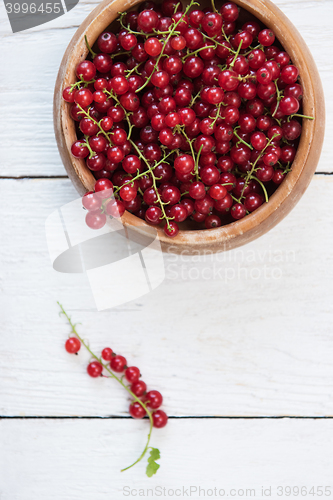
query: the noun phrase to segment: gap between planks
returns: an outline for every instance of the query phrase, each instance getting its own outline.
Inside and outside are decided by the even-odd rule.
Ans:
[[[266,419],[275,420],[287,419],[300,420],[328,420],[333,419],[333,416],[296,416],[282,415],[280,416],[168,416],[169,419],[180,420],[190,419],[197,420],[201,419],[230,420],[268,420]],[[98,420],[96,419],[105,420],[132,420],[132,416],[118,416],[113,416],[0,416],[0,420],[50,420]],[[146,417],[144,419],[148,420]]]

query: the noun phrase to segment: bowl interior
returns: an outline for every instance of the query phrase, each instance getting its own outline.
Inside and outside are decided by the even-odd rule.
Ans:
[[[315,120],[303,120],[301,138],[292,169],[283,182],[272,195],[269,200],[253,213],[240,220],[215,229],[191,230],[191,223],[180,229],[178,237],[171,239],[164,234],[163,228],[157,227],[158,234],[164,250],[175,252],[185,250],[194,253],[210,250],[215,252],[234,248],[254,239],[267,231],[277,223],[291,210],[305,190],[315,170],[319,157],[323,139],[324,119],[324,102],[320,79],[313,59],[305,43],[295,28],[284,14],[268,0],[234,0],[236,4],[245,9],[244,18],[255,17],[275,32],[278,40],[291,57],[294,64],[298,67],[303,88],[303,114],[315,117]],[[70,106],[61,99],[62,89],[74,82],[76,65],[87,57],[88,51],[85,42],[85,35],[92,47],[101,32],[109,27],[115,32],[118,28],[118,12],[136,9],[141,0],[123,2],[123,0],[104,0],[86,19],[75,34],[65,53],[59,72],[55,93],[55,131],[61,155],[69,175],[80,194],[93,189],[95,180],[91,172],[87,167],[84,160],[76,159],[70,155],[71,144],[76,140],[75,122],[70,118]],[[134,226],[141,232],[149,227],[146,223],[126,211],[121,221],[126,225]],[[199,5],[204,8],[209,2],[203,2]]]

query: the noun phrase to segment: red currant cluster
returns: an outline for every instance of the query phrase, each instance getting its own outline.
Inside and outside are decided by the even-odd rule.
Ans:
[[[166,414],[163,410],[157,409],[162,405],[163,399],[161,393],[155,390],[146,391],[147,387],[145,382],[140,379],[141,375],[139,369],[134,366],[128,367],[126,359],[121,355],[116,355],[109,347],[102,349],[101,358],[108,363],[112,371],[118,373],[123,373],[126,381],[130,383],[130,390],[133,396],[139,399],[152,411],[153,426],[157,428],[161,428],[165,426],[168,418]],[[147,413],[144,405],[137,401],[133,401],[130,406],[128,411],[133,418],[143,418]],[[102,376],[103,368],[107,367],[98,360],[91,361],[87,368],[87,373],[94,378]],[[73,354],[77,354],[81,347],[81,342],[77,336],[68,338],[65,344],[66,352]]]
[[[150,423],[150,428],[147,443],[143,453],[135,463],[123,470],[130,468],[142,459],[148,449],[151,435],[152,428],[162,428],[166,426],[168,419],[167,414],[159,408],[164,400],[160,392],[156,390],[147,391],[146,383],[141,378],[141,374],[139,368],[132,366],[127,366],[127,361],[125,357],[114,353],[112,349],[108,347],[104,348],[101,353],[101,358],[93,353],[89,346],[78,333],[74,324],[60,303],[58,302],[61,312],[66,318],[71,328],[71,336],[65,341],[65,348],[68,353],[73,354],[77,354],[80,350],[82,345],[85,347],[94,359],[87,365],[87,372],[91,377],[96,378],[101,376],[116,379],[130,395],[133,400],[129,407],[129,413],[133,418],[138,419],[148,416]],[[120,378],[117,374],[122,374]],[[128,384],[124,383],[125,379]]]
[[[223,3],[219,13],[214,6],[198,11],[193,0],[184,10],[179,0],[164,0],[160,6],[148,0],[142,4],[140,10],[121,13],[119,19],[121,27],[118,33],[104,32],[98,37],[95,52],[88,46],[91,60],[82,61],[76,68],[78,81],[63,91],[63,98],[72,104],[71,116],[77,123],[78,140],[72,145],[72,154],[78,158],[86,158],[86,164],[96,177],[95,193],[89,191],[83,199],[83,205],[88,211],[86,221],[89,227],[97,229],[105,224],[107,215],[120,218],[126,209],[154,226],[164,221],[164,231],[169,236],[176,236],[179,231],[178,222],[193,221],[186,228],[214,228],[242,218],[262,205],[284,179],[295,157],[301,130],[300,118],[311,118],[298,113],[303,90],[298,81],[299,72],[277,40],[272,30],[262,26],[245,11],[232,2]]]

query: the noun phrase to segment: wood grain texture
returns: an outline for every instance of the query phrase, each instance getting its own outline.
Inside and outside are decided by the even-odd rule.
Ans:
[[[203,490],[207,491],[205,497],[222,498],[208,493],[209,489],[225,490],[224,498],[265,498],[262,494],[262,486],[266,490],[271,487],[271,498],[285,500],[291,497],[284,494],[278,496],[278,486],[306,487],[309,492],[311,487],[328,486],[332,487],[331,453],[333,442],[333,421],[329,420],[281,420],[170,420],[167,427],[153,433],[152,444],[161,450],[160,469],[155,477],[148,479],[145,475],[145,462],[128,471],[120,473],[120,468],[131,463],[142,450],[147,429],[147,422],[128,420],[19,421],[0,420],[0,468],[2,477],[0,491],[2,500],[34,500],[39,499],[58,500],[66,495],[66,500],[90,500],[95,497],[101,500],[120,500],[124,498],[189,498],[196,500],[204,499]],[[184,487],[188,494],[171,493]],[[300,498],[319,498],[308,494]],[[145,492],[145,496],[139,494],[141,489]],[[199,496],[199,486],[202,490]]]
[[[165,406],[170,415],[224,415],[228,416],[275,415],[333,415],[332,382],[333,378],[332,300],[332,252],[333,238],[329,216],[333,189],[332,176],[316,176],[305,196],[289,217],[267,235],[243,248],[220,255],[193,258],[165,255],[166,281],[152,293],[120,307],[97,314],[86,276],[56,273],[51,267],[46,247],[44,228],[45,219],[55,209],[77,197],[69,180],[1,181],[2,243],[0,247],[2,331],[0,338],[1,366],[0,415],[125,415],[129,406],[123,391],[107,380],[91,380],[85,373],[87,355],[69,356],[62,349],[68,332],[66,324],[58,315],[56,301],[60,300],[76,321],[83,321],[80,329],[97,351],[107,345],[128,357],[129,362],[142,368],[144,379],[151,388],[159,389],[165,397]],[[328,207],[318,210],[318,198]],[[22,201],[29,198],[29,214]]]
[[[3,3],[0,3],[0,36],[3,49],[0,55],[0,64],[7,69],[1,77],[0,105],[2,113],[0,132],[3,143],[7,146],[1,150],[1,176],[44,175],[61,175],[65,174],[55,143],[52,120],[52,99],[55,80],[59,65],[66,47],[80,23],[99,2],[95,2],[82,2],[66,15],[46,24],[21,33],[11,34]],[[333,116],[333,92],[331,83],[333,76],[333,68],[330,56],[330,48],[333,43],[333,34],[331,27],[333,16],[333,3],[329,0],[316,1],[312,0],[277,0],[273,2],[288,16],[298,29],[308,45],[316,61],[322,80],[326,97],[326,109],[328,117]],[[330,155],[330,139],[333,135],[333,121],[328,118],[326,127],[326,137],[318,171],[332,172],[332,165]],[[18,141],[14,132],[18,129],[26,131],[20,137]]]

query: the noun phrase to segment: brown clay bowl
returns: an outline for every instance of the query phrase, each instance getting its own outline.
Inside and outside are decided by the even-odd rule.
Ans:
[[[303,101],[303,114],[313,116],[315,120],[303,120],[303,128],[299,146],[291,171],[269,200],[253,213],[238,221],[219,228],[207,230],[181,230],[177,236],[171,239],[165,235],[162,228],[157,228],[160,241],[164,251],[192,254],[223,251],[232,249],[247,243],[262,235],[272,228],[288,214],[306,190],[315,171],[320,155],[324,133],[325,112],[322,86],[316,65],[304,41],[288,18],[270,0],[232,0],[245,9],[274,31],[281,44],[290,55],[294,64],[298,67],[304,94]],[[86,57],[88,53],[84,38],[86,34],[91,47],[98,37],[118,16],[118,11],[128,11],[143,0],[103,0],[101,4],[91,12],[74,35],[64,55],[59,71],[55,87],[54,106],[54,124],[57,143],[66,170],[75,187],[81,195],[94,188],[94,178],[84,161],[73,157],[70,152],[71,145],[76,139],[75,125],[70,116],[70,107],[62,98],[62,89],[75,82],[75,66]],[[126,211],[122,219],[124,226],[131,226],[141,233],[149,230],[147,223]]]

